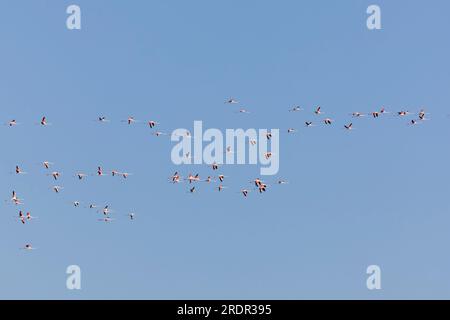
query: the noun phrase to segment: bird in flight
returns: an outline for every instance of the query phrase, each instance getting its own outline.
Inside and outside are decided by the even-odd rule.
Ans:
[[[191,174],[189,174],[187,179],[185,179],[189,181],[189,183],[196,182],[200,181],[200,178],[198,173],[194,176]]]
[[[126,179],[131,175],[133,174],[126,172],[124,172],[119,174],[124,178],[125,179]]]
[[[266,160],[270,159],[272,157],[273,153],[271,152],[268,152],[264,153],[264,156]]]
[[[18,174],[26,174],[26,172],[22,171],[22,170],[17,164],[15,168],[15,173]]]
[[[8,125],[10,127],[11,127],[15,126],[19,124],[15,119],[12,120],[5,124]]]
[[[331,125],[333,121],[333,120],[329,118],[325,118],[327,119],[324,119],[324,123],[327,125]]]
[[[179,172],[175,172],[170,178],[173,184],[174,183],[179,183],[181,180],[181,176],[177,173]]]
[[[64,187],[58,186],[53,186],[52,189],[55,193],[60,193],[60,192],[63,188]]]
[[[409,115],[411,113],[408,111],[401,111],[397,112],[398,115],[402,117],[405,116]]]
[[[108,215],[113,211],[109,208],[109,205],[106,205],[102,210],[103,215],[107,216]]]
[[[42,118],[40,122],[41,127],[42,126],[46,126],[50,125],[47,121],[46,117],[45,116],[43,117]]]
[[[165,135],[168,135],[166,133],[159,131],[155,131],[157,132],[154,132],[151,134],[157,137]]]
[[[426,118],[426,114],[425,110],[422,109],[419,113],[418,116],[420,120],[424,121],[425,120],[429,120]]]
[[[21,249],[29,251],[34,250],[36,250],[36,248],[35,248],[30,244],[26,244],[25,246],[21,248]]]
[[[159,124],[158,122],[151,120],[147,122],[149,123],[148,124],[150,128],[154,128],[155,126]]]
[[[23,199],[18,198],[17,193],[14,191],[12,191],[12,196],[11,200],[15,205],[19,205],[24,204],[22,203]]]
[[[121,122],[125,122],[129,125],[133,124],[139,121],[137,120],[132,116],[129,116],[127,119],[127,120]]]
[[[83,178],[87,177],[87,174],[79,172],[74,175],[80,180],[85,179]]]
[[[110,121],[104,116],[99,116],[97,120],[97,121],[101,123],[106,123]]]
[[[266,192],[267,184],[261,183],[258,187],[259,194],[260,193]]]
[[[58,179],[60,176],[61,175],[60,172],[54,171],[56,172],[53,172],[49,174],[46,174],[51,176],[55,179],[53,180],[58,180]]]
[[[226,101],[225,102],[225,103],[232,104],[236,104],[239,102],[233,98],[231,98]]]
[[[212,165],[212,170],[218,170],[219,168],[219,166],[215,161]]]
[[[304,110],[299,106],[294,106],[293,108],[288,111],[290,112],[298,112]]]
[[[25,218],[22,212],[23,211],[19,211],[19,219],[23,225],[24,223],[25,225],[26,221]]]
[[[260,178],[257,178],[255,179],[249,183],[254,183],[256,187],[260,186],[263,182],[262,181]]]
[[[249,192],[247,189],[243,189],[239,192],[242,193],[244,197],[247,197]]]
[[[321,108],[319,105],[319,108],[318,106],[314,112],[317,116],[318,115],[322,114]]]
[[[49,167],[54,163],[52,163],[48,161],[45,161],[42,163],[45,168],[47,169],[51,168]]]
[[[98,166],[97,171],[97,176],[105,176],[108,175],[104,173],[102,167],[100,166]]]
[[[351,124],[344,125],[344,128],[347,130],[353,130],[353,123],[349,123]]]

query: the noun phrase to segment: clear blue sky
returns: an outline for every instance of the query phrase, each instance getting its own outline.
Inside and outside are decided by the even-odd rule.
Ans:
[[[276,1],[20,1],[0,2],[0,120],[4,123],[14,118],[23,124],[14,128],[1,126],[0,192],[1,196],[0,237],[0,298],[83,298],[192,299],[239,298],[299,299],[304,298],[450,298],[450,244],[449,163],[450,42],[449,1]],[[260,174],[257,166],[228,166],[219,170],[229,177],[227,190],[220,194],[203,183],[195,195],[187,194],[187,184],[171,185],[166,180],[174,171],[214,174],[207,166],[176,168],[169,158],[173,144],[165,137],[155,138],[146,126],[129,127],[120,122],[131,114],[140,120],[157,119],[163,132],[182,127],[191,128],[194,120],[203,120],[205,128],[282,128],[279,176],[266,178],[271,182],[283,177],[291,184],[271,187],[264,195],[253,193],[247,200],[235,192]],[[376,120],[369,118],[354,120],[356,130],[348,132],[342,129],[353,111],[370,112],[383,105],[391,111],[428,109],[430,121],[414,127],[391,115]],[[135,173],[129,180],[91,177],[81,183],[70,175],[79,169],[94,174],[97,165]],[[98,213],[70,205],[73,200],[111,205],[117,220],[108,225],[97,221]],[[3,202],[14,188],[25,200],[24,208],[40,219],[22,226],[16,218],[18,208]],[[376,2],[382,9],[382,31],[369,31],[366,27],[366,6]],[[54,183],[38,163],[49,159],[63,175],[59,183],[66,188],[58,196],[49,189]],[[82,31],[66,30],[66,6],[75,3],[82,7]],[[65,286],[67,265],[78,264],[82,270],[82,291],[68,291]],[[304,128],[303,122],[316,119],[312,111],[317,104],[337,123],[330,127]],[[382,269],[382,291],[366,290],[366,268],[375,263]],[[222,102],[231,96],[240,100],[253,114],[238,115]],[[45,114],[53,125],[43,129],[35,124]],[[10,173],[18,163],[29,173],[20,177]],[[103,127],[92,120],[105,114],[112,122]],[[39,249],[30,253],[18,249],[28,241]],[[293,114],[286,111],[296,104],[307,110]],[[124,214],[136,211],[136,220],[130,223]],[[283,132],[291,126],[300,130],[294,136]]]

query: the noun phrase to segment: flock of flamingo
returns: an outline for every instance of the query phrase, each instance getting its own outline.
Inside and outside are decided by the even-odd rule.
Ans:
[[[201,182],[210,183],[217,182],[215,188],[219,193],[228,187],[223,184],[227,177],[223,173],[216,176],[209,175],[203,179],[197,174],[189,174],[184,177],[177,171],[167,178],[169,183],[178,184],[184,181],[188,183],[189,187],[187,193],[193,193],[197,191],[196,185]],[[118,177],[123,179],[127,179],[133,174],[116,170],[106,171],[99,165],[95,172],[90,173],[82,172],[74,172],[73,176],[75,179],[82,180],[90,176],[95,176],[100,177],[107,176]],[[56,183],[50,189],[55,193],[60,193],[64,188],[57,184],[61,177],[61,172],[53,170],[53,163],[47,160],[41,162],[42,169],[46,171],[46,175]],[[253,191],[262,194],[268,190],[270,185],[265,181],[258,177],[249,182],[254,187],[240,189],[239,193],[246,198]],[[414,117],[406,122],[410,125],[417,125],[424,121],[428,120],[426,111],[423,109],[417,112],[412,112],[405,110],[399,111],[392,114],[399,117],[405,117],[409,116]],[[321,107],[316,107],[311,113],[311,117],[317,117],[317,121],[305,121],[304,126],[311,127],[321,123],[326,126],[334,125],[335,121],[328,117],[322,117],[325,113]],[[101,215],[97,220],[103,222],[111,222],[116,220],[110,216],[113,211],[108,205],[100,206],[93,204],[89,204],[85,207],[96,211]],[[390,113],[382,107],[380,110],[367,113],[354,112],[349,115],[354,118],[367,117],[376,119]],[[18,223],[25,224],[32,223],[33,220],[38,218],[32,215],[30,211],[18,209],[17,215]],[[136,119],[131,116],[126,119],[120,121],[130,126],[140,122],[146,124],[149,128],[154,129],[160,125],[156,120],[142,121]],[[19,195],[17,191],[13,190],[11,194],[11,198],[5,201],[9,202],[18,207],[24,206],[24,201]],[[12,172],[14,175],[23,175],[28,174],[18,163]],[[52,125],[44,115],[36,125],[46,127]],[[5,123],[6,127],[14,127],[22,124],[14,119]],[[111,121],[104,116],[99,116],[95,121],[101,123],[107,123]],[[306,112],[303,108],[296,106],[288,110],[290,112]],[[353,122],[343,124],[343,128],[350,131],[354,129]],[[240,103],[232,97],[224,102],[231,105],[237,105]],[[26,243],[21,249],[28,250],[32,250],[37,249],[30,243]],[[152,135],[159,137],[167,134],[161,131],[153,131]],[[274,182],[274,184],[281,185],[289,183],[286,180],[280,179]],[[219,164],[214,163],[211,168],[214,173],[219,170]],[[131,221],[135,219],[135,213],[125,214]],[[73,207],[80,207],[81,203],[78,201],[71,201]],[[242,113],[251,113],[246,109],[241,108],[235,112]],[[291,134],[298,131],[294,128],[288,128],[287,133]],[[267,152],[266,158],[271,156],[271,152]],[[232,152],[231,148],[227,147],[227,152]],[[270,139],[270,134],[269,132],[266,139]],[[186,135],[190,136],[190,132],[186,132]],[[191,156],[186,153],[186,157]]]

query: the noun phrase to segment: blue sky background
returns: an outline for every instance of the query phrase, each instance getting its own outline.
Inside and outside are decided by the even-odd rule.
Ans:
[[[450,207],[448,199],[449,159],[450,44],[448,40],[450,3],[446,1],[205,1],[0,1],[0,122],[16,119],[22,124],[14,128],[0,127],[1,156],[0,277],[0,298],[212,299],[221,298],[288,299],[319,298],[367,299],[394,298],[450,298]],[[211,175],[213,170],[204,166],[177,168],[170,160],[171,141],[166,137],[155,138],[144,124],[130,127],[120,122],[130,115],[142,120],[157,119],[163,132],[181,127],[192,129],[193,120],[203,120],[205,128],[282,128],[279,176],[264,178],[270,183],[281,177],[291,182],[287,186],[273,186],[263,195],[253,193],[247,200],[236,192],[259,174],[258,166],[224,166],[220,171],[229,177],[226,191],[220,194],[204,183],[198,186],[198,194],[187,194],[187,184],[173,185],[166,180],[175,170]],[[406,109],[417,112],[424,106],[432,120],[417,126],[406,126],[408,120],[390,115],[377,120],[369,118],[353,120],[356,130],[348,132],[342,129],[352,111],[371,112],[384,105],[392,112]],[[80,182],[72,176],[78,169],[93,174],[98,166],[135,173],[128,180],[92,177]],[[109,225],[96,221],[100,214],[69,204],[75,200],[111,205],[117,220]],[[25,201],[24,208],[40,219],[22,226],[16,219],[18,208],[4,201],[14,188]],[[59,183],[66,188],[58,196],[49,189],[54,183],[38,163],[49,159],[63,175]],[[66,6],[75,3],[82,7],[82,31],[66,30]],[[65,268],[74,263],[82,268],[82,291],[67,291]],[[382,268],[382,291],[369,291],[366,287],[366,268],[373,263]],[[382,9],[382,31],[368,31],[366,8],[376,2]],[[318,119],[311,111],[319,104],[336,124],[305,129],[303,121]],[[233,96],[253,114],[241,115],[223,102]],[[20,177],[10,174],[18,163],[29,173]],[[112,122],[104,126],[94,122],[97,116],[106,115]],[[45,114],[52,126],[42,128],[35,124]],[[39,249],[31,253],[18,249],[29,242]],[[307,110],[294,114],[286,111],[296,104]],[[138,215],[133,223],[124,214],[133,211]],[[290,136],[284,131],[293,126],[300,131]]]

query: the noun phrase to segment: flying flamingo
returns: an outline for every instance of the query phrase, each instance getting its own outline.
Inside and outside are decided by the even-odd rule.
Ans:
[[[266,192],[267,185],[263,183],[261,183],[258,187],[258,189],[259,193]]]
[[[97,176],[105,176],[108,175],[104,173],[102,167],[100,166],[98,166],[97,171]]]
[[[299,106],[294,106],[293,108],[288,111],[290,112],[298,112],[304,110]]]
[[[19,218],[23,225],[24,223],[25,225],[26,220],[25,222],[25,218],[22,212],[23,211],[19,211]]]
[[[209,176],[203,181],[209,183],[214,180],[212,178],[211,176],[210,176]]]
[[[252,181],[250,182],[253,183],[254,183],[256,187],[260,186],[262,184],[262,180],[259,178],[257,178]]]
[[[29,220],[37,219],[37,217],[31,216],[31,213],[29,212],[27,212],[26,216],[26,220],[31,221]]]
[[[52,174],[46,174],[51,176],[55,179],[53,180],[58,180],[58,178],[59,178],[61,174],[59,172],[55,171],[55,172],[50,173]]]
[[[26,174],[26,172],[22,171],[22,170],[17,164],[15,168],[15,173],[18,174]]]
[[[58,186],[53,186],[52,189],[55,193],[60,193],[60,192],[63,188],[64,187]]]
[[[131,175],[133,174],[130,173],[125,172],[121,173],[121,176],[125,179],[126,179]]]
[[[36,248],[32,247],[32,245],[30,244],[26,244],[25,246],[21,248],[21,249],[29,251],[34,250],[36,250]]]
[[[15,205],[19,205],[24,204],[22,203],[23,199],[19,199],[17,196],[17,193],[14,191],[12,191],[12,196],[11,200]]]
[[[239,102],[233,98],[231,98],[226,101],[225,102],[225,103],[232,104],[236,104]]]
[[[97,120],[97,121],[101,123],[106,123],[110,121],[104,116],[99,116]]]
[[[194,176],[191,174],[189,174],[187,179],[185,179],[189,181],[189,183],[200,181],[200,178],[198,173]]]
[[[214,170],[218,170],[219,166],[215,161],[212,165],[212,169]]]
[[[121,173],[115,170],[112,170],[111,174],[113,177],[119,174]]]
[[[80,180],[85,179],[83,178],[87,177],[87,174],[79,172],[74,175]]]
[[[49,167],[54,163],[52,163],[48,161],[45,161],[41,164],[47,169],[51,168]]]
[[[147,122],[149,123],[148,124],[150,128],[154,128],[155,126],[159,124],[158,122],[151,120]]]
[[[18,125],[17,121],[14,119],[5,124],[8,125],[10,127],[12,127]]]
[[[165,135],[168,135],[166,133],[159,131],[155,131],[157,132],[154,132],[151,134],[157,137]]]
[[[130,116],[127,118],[128,119],[121,122],[125,122],[129,125],[133,124],[134,123],[139,122],[132,116]]]
[[[353,123],[349,123],[351,124],[344,125],[344,128],[347,130],[353,130]]]
[[[398,115],[402,117],[402,116],[406,116],[410,114],[410,112],[408,111],[400,111],[396,113],[398,114]]]
[[[425,120],[429,120],[425,117],[426,115],[426,114],[425,110],[422,109],[419,113],[418,115],[420,120],[424,121]]]
[[[106,205],[102,210],[103,215],[107,216],[109,214],[112,212],[110,208],[109,209],[109,205]]]
[[[319,105],[316,110],[313,112],[317,115],[323,114],[322,113],[321,108]]]
[[[179,183],[181,178],[179,174],[177,173],[179,172],[175,172],[170,178],[173,184],[174,183]]]

